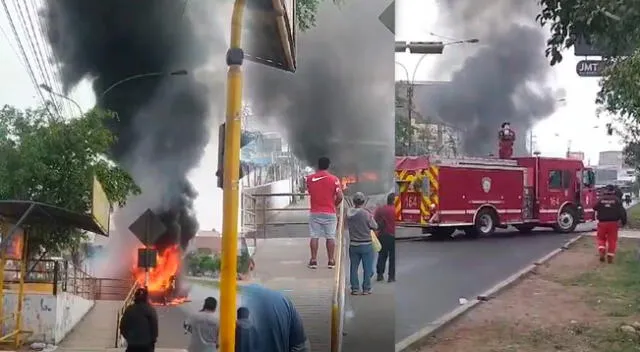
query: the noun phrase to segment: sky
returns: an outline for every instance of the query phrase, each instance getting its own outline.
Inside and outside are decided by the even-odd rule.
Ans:
[[[598,89],[598,78],[586,78],[578,77],[575,71],[576,63],[583,58],[574,57],[572,52],[567,52],[564,56],[564,60],[553,68],[556,88],[563,88],[566,93],[561,107],[551,116],[534,127],[533,132],[535,148],[546,156],[564,156],[569,144],[571,151],[583,151],[592,164],[596,164],[599,150],[621,150],[622,146],[618,138],[605,136],[605,125],[608,120],[603,117],[597,119],[595,99]],[[407,41],[448,41],[432,34],[438,35],[438,28],[434,27],[439,15],[436,0],[396,0],[396,39]],[[434,76],[431,70],[436,59],[446,59],[447,52],[446,47],[444,53],[438,56],[432,55],[425,57],[415,69],[421,55],[402,53],[396,53],[396,61],[407,68],[409,75],[413,76],[415,70],[415,81],[432,81]],[[407,74],[401,66],[396,64],[396,80],[406,80]],[[482,45],[482,38],[478,38],[481,43],[468,45]],[[518,136],[523,136],[526,132],[520,131]],[[460,40],[472,38],[454,38]]]

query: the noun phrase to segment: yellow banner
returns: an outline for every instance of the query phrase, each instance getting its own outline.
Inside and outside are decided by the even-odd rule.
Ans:
[[[93,180],[92,197],[92,205],[91,214],[93,218],[105,234],[109,234],[110,219],[111,205],[104,191],[102,186],[96,177],[94,176]]]

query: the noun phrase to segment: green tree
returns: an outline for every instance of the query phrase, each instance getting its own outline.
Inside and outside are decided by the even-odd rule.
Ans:
[[[141,192],[130,176],[106,156],[116,138],[105,125],[107,121],[115,118],[113,114],[94,110],[81,117],[67,120],[51,116],[45,108],[21,110],[5,105],[0,111],[0,178],[0,199],[38,201],[84,214],[91,210],[92,179],[95,174],[101,183],[107,196],[112,204],[123,206],[130,195]],[[84,235],[81,231],[63,226],[52,224],[35,226],[30,229],[29,245],[32,255],[44,249],[51,254],[60,254],[68,250],[77,250]]]
[[[199,257],[200,261],[199,262],[199,267],[202,272],[213,272],[214,270],[214,264],[213,257],[208,255],[203,255]]]
[[[637,148],[629,143],[640,143],[640,134],[637,126],[640,121],[640,91],[637,86],[640,81],[640,52],[631,50],[639,47],[640,37],[640,1],[636,0],[621,1],[617,0],[539,0],[542,7],[536,21],[550,29],[550,36],[547,42],[546,54],[550,59],[550,64],[554,65],[562,60],[562,50],[572,48],[577,38],[585,35],[598,47],[610,56],[605,58],[607,64],[596,100],[601,110],[615,116],[623,126],[626,131],[622,136],[628,145],[625,151],[633,151]],[[634,166],[640,168],[639,160],[632,155],[626,155],[635,161]],[[633,51],[633,55],[625,56],[629,51]]]
[[[186,259],[187,267],[190,275],[196,275],[200,273],[201,272],[200,267],[200,258],[197,254],[196,252],[191,252],[187,254]]]
[[[218,272],[220,269],[220,258],[216,256],[206,255],[201,255],[200,258],[199,268],[201,272]]]
[[[298,28],[302,31],[305,31],[315,26],[316,22],[316,17],[319,7],[322,2],[328,0],[296,0],[296,16]],[[342,0],[331,0],[334,4],[338,5],[342,3]]]

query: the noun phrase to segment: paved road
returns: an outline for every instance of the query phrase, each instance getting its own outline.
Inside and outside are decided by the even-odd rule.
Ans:
[[[398,260],[397,275],[398,283],[395,290],[396,310],[396,342],[402,340],[458,306],[460,297],[473,298],[564,243],[576,234],[561,234],[541,230],[527,236],[512,232],[502,232],[493,236],[474,240],[458,237],[451,241],[440,242],[427,240],[417,240],[399,241],[397,247],[397,256]],[[405,236],[409,233],[419,231],[415,229],[400,229],[399,234]],[[581,225],[579,229],[584,231],[590,229],[594,225]]]

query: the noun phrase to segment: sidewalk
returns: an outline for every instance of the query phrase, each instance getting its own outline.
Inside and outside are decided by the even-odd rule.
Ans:
[[[254,258],[256,265],[254,273],[255,280],[266,287],[283,292],[291,298],[302,318],[313,352],[328,352],[330,348],[330,329],[332,297],[335,271],[322,266],[315,270],[306,268],[308,257],[308,238],[269,238],[260,244]],[[323,247],[320,251],[319,256],[325,255]]]
[[[116,326],[117,312],[123,306],[123,301],[109,301],[104,300],[100,301],[96,301],[93,307],[69,333],[62,341],[56,351],[75,351],[91,351],[95,350],[100,351],[110,346],[114,346],[116,335]]]
[[[345,319],[345,335],[343,338],[343,344],[342,351],[348,352],[355,351],[395,351],[395,283],[379,282],[373,282],[373,293],[368,296],[349,296],[348,273],[347,275],[347,306],[350,308]]]

